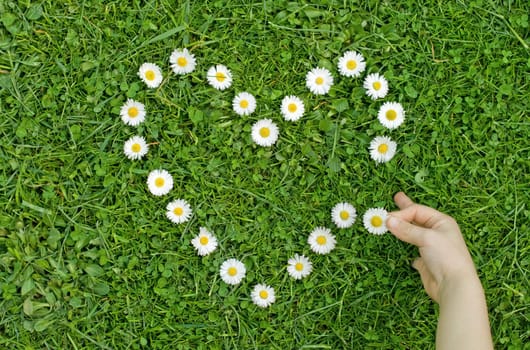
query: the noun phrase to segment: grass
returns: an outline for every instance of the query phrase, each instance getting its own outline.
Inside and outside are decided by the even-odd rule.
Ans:
[[[525,1],[416,2],[408,1],[350,3],[346,1],[325,0],[316,5],[301,1],[159,1],[126,4],[122,2],[0,2],[0,184],[0,347],[11,349],[211,349],[222,348],[313,349],[346,348],[417,349],[434,348],[437,309],[422,290],[420,279],[408,265],[418,252],[390,236],[370,236],[358,222],[350,229],[337,231],[338,248],[327,256],[314,256],[304,240],[315,226],[331,226],[329,211],[336,202],[347,200],[361,212],[378,205],[393,210],[392,193],[403,189],[416,200],[454,216],[461,226],[486,290],[494,339],[499,348],[530,349],[529,246],[529,75],[530,71],[528,5]],[[403,103],[408,118],[401,128],[387,133],[374,118],[381,103],[366,99],[360,81],[339,78],[335,67],[338,57],[349,48],[363,52],[369,72],[383,72],[391,84],[388,99]],[[191,222],[175,227],[163,216],[167,198],[153,198],[144,184],[149,170],[160,167],[170,170],[176,185],[169,197],[187,199],[195,210]],[[269,150],[254,146],[248,136],[252,122],[265,116],[279,122],[281,140]],[[328,67],[337,81],[328,96],[312,97],[303,85],[306,72],[316,66]],[[366,151],[372,137],[384,133],[398,141],[398,154],[391,162],[376,166]],[[195,72],[183,78],[172,75],[167,63],[172,50],[179,47],[191,48],[200,62]],[[242,258],[249,272],[242,285],[232,288],[219,281],[218,266],[228,257]],[[200,226],[207,226],[220,238],[220,249],[209,257],[199,258],[188,243]],[[296,125],[281,120],[277,107],[285,94],[302,95],[309,111]],[[145,102],[149,120],[137,128],[126,127],[119,119],[119,108],[128,97]],[[219,93],[205,83],[204,72],[214,63],[227,64],[234,74],[234,87]],[[301,282],[288,279],[285,269],[286,260],[295,253],[310,255],[316,271]],[[135,75],[140,64],[147,61],[162,65],[166,78],[160,89],[147,90]],[[130,162],[122,154],[123,141],[135,134],[143,135],[153,144],[146,160]],[[235,91],[250,91],[258,98],[258,112],[246,118],[234,117],[230,104]],[[253,284],[270,283],[277,291],[277,302],[266,310],[257,309],[248,298]]]

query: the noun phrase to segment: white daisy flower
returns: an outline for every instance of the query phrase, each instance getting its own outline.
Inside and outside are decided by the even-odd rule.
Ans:
[[[330,252],[335,248],[336,242],[335,235],[331,234],[329,229],[324,227],[316,227],[311,233],[308,238],[308,242],[311,248],[315,253],[320,254],[326,254]]]
[[[366,62],[364,61],[364,57],[360,54],[354,51],[346,51],[343,55],[339,60],[338,65],[338,69],[340,74],[347,77],[357,77],[361,75],[364,71],[366,67]]]
[[[279,130],[276,124],[271,121],[273,120],[267,119],[263,119],[258,121],[252,126],[252,130],[251,134],[253,141],[257,144],[261,146],[268,147],[274,144],[277,140],[279,136]]]
[[[170,63],[172,69],[175,74],[180,75],[187,74],[193,72],[196,66],[196,60],[193,54],[192,54],[185,48],[183,49],[177,49],[173,51],[169,59]]]
[[[142,123],[145,119],[146,113],[144,104],[143,104],[132,99],[128,99],[125,104],[121,107],[120,114],[122,121],[127,125],[136,126]]]
[[[290,121],[296,121],[300,119],[303,115],[305,111],[305,107],[302,100],[296,96],[285,96],[282,101],[281,106],[281,112],[285,120]]]
[[[245,276],[246,270],[245,265],[241,261],[234,259],[229,259],[224,261],[220,268],[220,274],[223,281],[228,284],[235,285],[239,284]]]
[[[231,86],[232,82],[232,76],[230,70],[226,66],[222,65],[217,65],[209,68],[207,75],[207,79],[210,85],[219,90],[223,90]]]
[[[338,228],[348,228],[352,226],[356,219],[356,210],[351,204],[344,202],[335,205],[332,209],[331,213],[332,221],[336,224]]]
[[[366,94],[371,98],[375,100],[379,98],[384,98],[387,94],[389,89],[387,80],[381,75],[377,73],[373,73],[366,76],[363,86],[366,90]]]
[[[269,306],[276,301],[275,292],[273,288],[267,285],[261,284],[257,284],[253,289],[251,293],[251,297],[253,302],[258,306],[264,308]]]
[[[387,230],[386,224],[387,214],[388,214],[386,210],[382,208],[369,208],[365,213],[363,217],[363,222],[364,226],[369,232],[373,234],[378,235],[384,234]]]
[[[327,94],[333,84],[333,77],[330,72],[326,69],[317,67],[308,72],[306,76],[306,85],[309,90],[316,95],[320,95]]]
[[[128,159],[135,160],[140,159],[147,154],[148,150],[148,146],[144,138],[140,136],[133,136],[125,142],[124,147],[124,152]]]
[[[163,169],[158,170],[154,170],[149,173],[147,181],[148,186],[149,190],[153,195],[157,196],[161,196],[167,194],[172,189],[173,185],[173,179],[169,172]]]
[[[181,199],[177,199],[169,203],[166,208],[166,215],[169,220],[176,224],[180,224],[188,221],[192,215],[192,211],[191,207],[187,201]]]
[[[204,227],[200,227],[200,231],[198,235],[191,240],[192,244],[197,251],[198,255],[203,256],[208,255],[216,250],[218,243],[217,238]]]
[[[235,112],[239,115],[244,116],[248,115],[254,112],[256,108],[256,101],[255,97],[251,94],[247,92],[242,92],[235,96],[233,100],[233,108]]]
[[[150,63],[143,63],[140,67],[138,73],[140,77],[146,84],[150,88],[157,88],[161,83],[163,78],[161,70],[156,64]]]
[[[378,114],[378,118],[382,125],[389,129],[394,129],[400,126],[404,122],[405,116],[405,112],[401,104],[396,102],[385,102],[380,108]]]
[[[369,147],[370,155],[372,159],[379,163],[387,162],[393,158],[396,152],[397,146],[396,142],[395,142],[390,138],[386,136],[376,136],[371,142]]]
[[[295,256],[288,260],[288,265],[287,270],[290,276],[295,279],[301,279],[307,276],[311,273],[312,269],[312,264],[310,260],[306,257],[302,255],[295,254]]]

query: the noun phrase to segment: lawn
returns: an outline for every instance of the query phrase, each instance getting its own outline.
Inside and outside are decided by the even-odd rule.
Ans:
[[[530,35],[528,1],[406,1],[270,1],[25,1],[0,1],[0,267],[0,348],[15,349],[433,349],[438,309],[423,290],[418,274],[409,266],[418,251],[389,234],[372,236],[362,225],[362,214],[372,206],[395,210],[391,195],[402,189],[417,201],[452,215],[458,220],[486,291],[494,340],[498,349],[530,349],[530,240],[529,236],[530,196]],[[252,124],[263,118],[272,119],[280,128],[279,140],[271,147],[257,146],[250,137]],[[366,58],[366,72],[359,78],[342,77],[337,71],[338,58],[349,49],[359,52]],[[336,248],[325,256],[313,253],[306,241],[311,230],[320,226],[330,228],[337,240]],[[328,95],[313,95],[305,86],[306,73],[317,66],[329,69],[335,81]],[[380,105],[390,101],[400,102],[407,111],[404,124],[389,131],[376,120]],[[394,159],[380,165],[369,157],[369,141],[382,134],[398,142]],[[168,58],[176,48],[188,48],[197,58],[197,68],[189,75],[174,75]],[[152,196],[146,183],[149,172],[163,167],[173,175],[174,187],[166,196]],[[248,273],[239,286],[226,285],[219,276],[220,265],[228,258],[243,260]],[[339,229],[331,222],[330,209],[343,200],[355,206],[359,217],[351,228]],[[128,98],[143,102],[148,113],[145,122],[136,127],[123,124],[119,111]],[[383,73],[391,88],[385,99],[373,100],[365,95],[363,77],[369,73]],[[226,65],[233,74],[233,86],[219,92],[207,83],[206,70],[216,64]],[[166,203],[179,198],[186,200],[194,210],[190,221],[177,225],[166,219]],[[219,239],[218,250],[207,256],[199,257],[190,242],[203,226]],[[285,121],[279,111],[285,95],[300,96],[307,110],[298,122]],[[287,259],[302,253],[313,261],[313,273],[300,281],[287,274]],[[164,78],[159,88],[149,89],[136,74],[145,61],[160,65]],[[123,153],[124,141],[139,134],[149,143],[149,153],[141,160],[128,160]],[[250,293],[257,282],[275,287],[276,301],[265,309],[252,304]],[[232,98],[244,90],[256,96],[257,110],[249,116],[239,116],[232,110]]]

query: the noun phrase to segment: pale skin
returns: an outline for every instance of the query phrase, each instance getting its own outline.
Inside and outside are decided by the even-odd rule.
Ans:
[[[424,287],[428,295],[439,304],[440,312],[436,336],[436,349],[441,350],[477,349],[484,350],[493,349],[486,302],[484,292],[476,270],[458,225],[453,218],[427,206],[416,204],[401,191],[394,196],[395,203],[401,210],[390,213],[386,223],[389,231],[402,241],[418,246],[420,256],[413,262],[413,266],[419,273]]]

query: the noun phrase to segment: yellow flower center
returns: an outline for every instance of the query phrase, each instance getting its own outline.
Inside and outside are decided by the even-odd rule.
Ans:
[[[270,129],[267,127],[262,127],[259,131],[260,136],[264,138],[269,137],[270,133]]]
[[[147,70],[145,73],[145,78],[150,81],[154,80],[156,75],[155,76],[155,72],[151,70]]]
[[[294,266],[296,271],[302,271],[303,269],[303,264],[299,262],[294,265],[296,266]]]
[[[203,245],[207,245],[209,241],[208,237],[204,236],[201,236],[200,239],[200,244]]]
[[[386,144],[380,144],[377,149],[379,153],[384,154],[388,151],[388,145]]]
[[[223,82],[226,78],[225,74],[221,72],[217,72],[215,77],[219,82]]]
[[[177,64],[181,67],[185,67],[187,64],[187,59],[184,57],[179,57],[177,60]]]
[[[343,220],[347,220],[348,219],[350,215],[349,214],[346,210],[342,210],[344,211],[341,211],[339,215],[341,216],[339,217]]]
[[[317,244],[321,245],[325,245],[327,241],[326,237],[322,235],[321,235],[316,238],[316,240]]]
[[[374,90],[378,91],[379,90],[380,90],[382,86],[381,82],[377,81],[373,83],[373,86]]]
[[[357,62],[354,60],[349,60],[348,62],[347,60],[346,67],[350,70],[354,70],[357,66]]]
[[[132,145],[131,150],[135,153],[137,153],[141,151],[141,147],[140,144],[136,143]]]
[[[261,290],[259,294],[260,298],[265,299],[267,299],[269,294],[266,290]]]
[[[176,216],[180,216],[183,215],[184,211],[182,207],[178,207],[174,208],[173,212]]]
[[[156,178],[155,182],[155,186],[158,187],[163,187],[165,183],[165,180],[163,178],[159,177],[157,178]]]
[[[382,226],[383,222],[382,218],[378,216],[373,216],[371,219],[371,225],[375,227],[379,227]]]
[[[288,108],[289,112],[293,113],[296,112],[297,108],[297,105],[294,103],[290,103],[288,106]]]
[[[324,83],[324,79],[322,77],[318,77],[315,79],[315,83],[318,85],[322,85]]]
[[[233,277],[234,276],[237,274],[237,269],[234,267],[229,267],[227,271],[227,273],[228,275]]]
[[[388,110],[386,113],[386,118],[391,121],[395,120],[397,116],[397,114],[395,110]]]
[[[133,106],[128,109],[128,114],[130,118],[134,118],[138,116],[139,112],[138,108]]]
[[[239,104],[241,108],[245,108],[244,109],[248,107],[249,106],[249,102],[246,100],[241,100]]]

